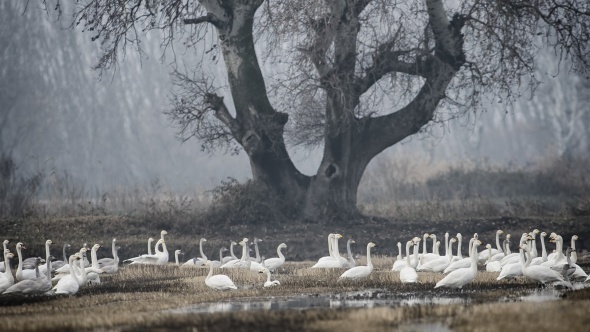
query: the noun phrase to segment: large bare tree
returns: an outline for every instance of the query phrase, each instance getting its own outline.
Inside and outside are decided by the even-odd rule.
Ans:
[[[183,138],[197,137],[207,150],[234,144],[244,149],[250,160],[253,177],[308,217],[356,212],[357,188],[368,163],[385,149],[422,130],[430,123],[445,120],[476,109],[484,97],[507,104],[524,91],[533,91],[539,82],[535,78],[535,57],[541,47],[553,47],[558,57],[571,59],[572,70],[585,71],[590,67],[590,6],[586,0],[482,0],[460,1],[418,0],[79,0],[74,23],[79,24],[103,45],[104,52],[96,67],[105,70],[117,64],[118,53],[131,45],[141,51],[141,36],[151,30],[161,30],[162,46],[173,47],[175,41],[183,39],[185,45],[198,46],[199,54],[221,54],[227,74],[227,88],[219,84],[202,69],[204,63],[198,59],[194,68],[174,73],[175,92],[168,114],[180,125]],[[295,166],[287,150],[288,144],[323,147],[323,158],[315,176],[304,175]],[[261,68],[261,60],[275,65],[279,74],[265,77]],[[224,99],[223,88],[230,90]]]

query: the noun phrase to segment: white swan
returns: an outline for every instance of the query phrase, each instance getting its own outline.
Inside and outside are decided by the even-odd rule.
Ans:
[[[205,280],[205,283],[207,286],[216,290],[224,290],[237,289],[237,288],[231,279],[226,275],[221,274],[217,275],[213,275],[213,266],[211,266],[210,262],[206,261],[204,265],[209,266],[209,272]]]
[[[333,240],[336,235],[337,234],[331,233],[328,236],[328,251],[329,255],[327,256],[321,257],[318,261],[318,263],[327,260],[332,260],[334,259],[333,254]]]
[[[8,243],[9,243],[9,240],[4,240],[3,243],[3,249],[2,254],[3,252],[3,259],[4,257],[4,253],[6,252]],[[5,265],[4,262],[0,262],[0,273],[2,273],[6,271]]]
[[[259,271],[260,267],[262,267],[259,263],[253,262],[249,254],[248,242],[248,238],[245,238],[239,243],[242,247],[242,255],[241,259],[237,260],[232,260],[225,264],[220,267],[221,269],[228,268],[238,268],[251,269],[256,268],[255,271]]]
[[[4,262],[5,272],[0,277],[0,294],[1,294],[8,288],[13,285],[15,281],[12,272],[10,264],[10,260],[14,257],[14,254],[10,252],[10,251],[6,249],[3,254],[4,258]]]
[[[396,260],[393,265],[391,271],[395,271],[398,272],[402,270],[405,267],[409,266],[406,260],[402,258],[403,259]],[[411,240],[406,242],[406,257],[410,257],[410,247],[412,246],[413,240],[412,242]],[[403,257],[401,249],[401,244],[402,243],[398,242],[398,247],[400,250],[400,255],[397,255]]]
[[[491,249],[492,249],[490,244],[487,244],[486,247],[489,251],[489,258],[485,265],[486,267],[486,271],[489,272],[500,272],[501,270],[501,265],[499,260],[493,261],[492,262],[493,255],[492,257]]]
[[[238,244],[234,241],[230,241],[230,256],[223,257],[223,258],[221,261],[222,265],[230,261],[231,260],[236,260],[239,259],[235,256],[233,248],[236,245]]]
[[[100,244],[96,244],[92,247],[91,252],[91,259],[92,265],[84,270],[87,272],[88,283],[91,284],[100,284],[100,279],[99,274],[105,273],[104,272],[100,267],[97,260],[97,250],[102,247],[101,246]]]
[[[522,268],[525,262],[524,252],[521,248],[518,253],[519,261],[520,262],[505,264],[507,265],[502,266],[500,273],[496,280],[508,279],[512,279],[522,275]]]
[[[452,257],[452,262],[454,262],[462,260],[463,258],[461,247],[462,245],[462,235],[461,233],[457,233],[456,237],[457,241],[457,255],[453,256]]]
[[[267,267],[262,267],[259,271],[259,273],[264,273],[267,275],[267,279],[265,283],[264,282],[264,287],[270,287],[278,285],[280,285],[280,284],[279,280],[277,280],[271,281],[271,274]]]
[[[47,276],[39,272],[39,263],[43,261],[39,256],[35,260],[35,267],[33,271],[35,274],[35,278],[31,279],[26,279],[14,284],[6,289],[3,294],[17,293],[30,295],[31,294],[39,294],[43,293],[47,291],[51,288],[51,282],[47,278]],[[47,286],[49,283],[49,287]]]
[[[23,270],[22,249],[26,249],[26,247],[20,242],[18,242],[16,246],[17,254],[19,258],[19,265],[16,272],[16,280],[19,281],[30,279],[36,279],[37,275],[35,270]],[[37,260],[35,260],[35,264],[37,264]]]
[[[500,260],[501,265],[504,266],[508,264],[515,263],[520,263],[520,255],[521,257],[520,250],[516,253],[511,253],[507,255]],[[530,239],[530,237],[528,233],[523,233],[519,241],[519,247],[524,244]]]
[[[264,266],[271,272],[276,270],[282,266],[285,262],[285,258],[281,251],[281,249],[287,248],[287,246],[285,243],[281,243],[277,248],[277,252],[278,258],[271,258],[264,260]]]
[[[413,263],[408,255],[406,258],[407,262],[407,266],[401,269],[399,276],[402,283],[417,283],[418,276],[415,269],[419,260],[418,256],[419,238],[415,238],[413,246],[413,251],[414,261]]]
[[[67,243],[64,243],[62,250],[63,258],[63,260],[57,260],[52,262],[52,268],[54,271],[62,267],[66,264],[67,264],[67,260],[66,249],[71,247],[71,245]]]
[[[164,239],[159,239],[156,244],[156,253],[153,255],[143,255],[125,260],[125,262],[131,262],[131,264],[153,264],[162,265],[168,262],[169,256]],[[162,245],[163,250],[161,251],[158,250],[158,245]]]
[[[55,277],[51,280],[56,281],[58,281],[59,280],[66,275],[67,275],[70,273],[69,264],[65,264],[65,265],[55,271],[56,273]],[[85,252],[86,248],[84,247],[86,246],[82,247],[78,253],[80,254],[81,260],[83,260],[83,252]]]
[[[69,274],[59,280],[59,282],[54,286],[52,290],[57,294],[62,294],[73,295],[77,293],[79,289],[80,285],[78,278],[75,271],[75,262],[81,259],[81,255],[78,253],[74,254],[69,257],[69,262],[67,265],[69,268]]]
[[[540,234],[540,238],[542,250],[542,256],[540,257],[536,257],[531,261],[530,265],[539,265],[547,261],[547,253],[545,243],[545,238],[548,234],[545,232],[541,232]]]
[[[337,243],[338,239],[342,238],[342,235],[338,234],[330,234],[329,237],[332,241],[331,252],[331,258],[322,257],[316,264],[311,267],[314,268],[342,268],[348,265],[347,261],[339,255],[338,245]]]
[[[445,270],[442,272],[446,274],[451,272],[460,268],[465,268],[470,267],[471,263],[471,253],[470,251],[472,247],[473,242],[477,239],[471,238],[468,245],[469,250],[467,258],[453,262],[447,267],[446,266]]]
[[[540,265],[530,265],[532,258],[529,247],[523,244],[521,248],[525,253],[527,257],[525,262],[522,268],[523,275],[531,279],[535,280],[544,284],[550,283],[551,284],[559,284],[564,285],[565,283],[564,276],[557,272],[546,266]],[[571,288],[571,283],[566,287]]]
[[[205,238],[201,238],[199,241],[199,249],[201,257],[194,257],[186,261],[183,265],[184,266],[194,266],[201,267],[205,264],[203,263],[208,260],[208,257],[204,254],[203,249],[203,242],[205,242],[208,240]]]
[[[254,262],[259,263],[263,262],[259,252],[258,243],[263,241],[261,239],[254,237],[254,240],[252,241],[252,245],[254,245],[255,249],[255,259],[251,260]]]
[[[561,236],[554,233],[551,233],[549,242],[556,242],[556,250],[555,254],[549,255],[547,261],[540,264],[542,266],[550,267],[555,266],[560,266],[566,263],[566,258],[563,253],[563,240]]]
[[[351,244],[356,243],[352,238],[348,238],[350,239],[347,242],[347,250],[349,266],[351,267],[355,267],[356,266],[356,262],[354,256],[351,251]]]
[[[471,266],[468,268],[462,268],[451,272],[436,284],[434,288],[444,287],[453,288],[462,288],[466,284],[472,282],[475,278],[477,274],[478,253],[477,248],[482,242],[476,239],[473,243],[472,248],[470,248],[471,260]]]
[[[175,250],[175,264],[178,266],[180,266],[179,255],[184,254],[180,251],[182,250]]]
[[[397,242],[398,254],[396,257],[396,261],[403,261],[404,259],[402,250],[402,246],[401,242]]]
[[[344,272],[339,278],[339,280],[348,279],[356,280],[361,279],[367,278],[371,273],[373,269],[373,265],[372,265],[370,252],[372,248],[376,246],[372,241],[367,244],[367,266],[357,266],[350,269]]]
[[[115,246],[115,238],[113,241],[113,246],[112,251],[114,259],[113,258],[112,264],[102,265],[101,268],[106,274],[113,274],[117,272],[118,270],[119,260],[118,255],[118,251],[120,248],[119,246]],[[100,265],[100,261],[99,259],[99,263]]]
[[[118,265],[119,261],[117,253],[116,244],[116,238],[113,238],[111,247],[112,253],[113,258],[103,258],[98,260],[99,265],[101,268],[108,265]]]
[[[486,249],[479,253],[479,262],[483,262],[487,261],[492,257],[495,255],[503,253],[503,251],[500,244],[500,235],[504,233],[503,232],[502,230],[497,230],[496,233],[496,245],[497,249],[491,249],[491,253],[490,255],[490,250],[488,250],[486,245]]]
[[[417,271],[426,272],[442,272],[451,264],[452,254],[452,243],[455,243],[457,241],[455,238],[451,238],[447,247],[446,252],[446,256],[428,262],[424,264],[417,268]]]

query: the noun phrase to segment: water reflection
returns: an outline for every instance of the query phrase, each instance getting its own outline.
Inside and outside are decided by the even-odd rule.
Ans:
[[[369,291],[360,293],[346,293],[333,295],[327,294],[318,294],[314,296],[298,296],[286,298],[275,298],[262,300],[258,299],[242,300],[227,302],[203,303],[182,308],[169,310],[168,312],[177,313],[210,313],[244,311],[253,310],[282,310],[291,309],[300,310],[314,308],[371,308],[383,306],[408,306],[438,304],[468,304],[471,299],[463,297],[410,296],[406,294],[399,294],[387,293],[384,291]]]

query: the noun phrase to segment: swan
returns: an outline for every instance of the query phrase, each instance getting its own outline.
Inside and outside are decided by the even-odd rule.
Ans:
[[[207,286],[216,290],[222,290],[237,289],[237,288],[231,279],[226,275],[221,274],[217,275],[213,275],[213,267],[208,260],[204,264],[205,266],[209,266],[209,272],[205,280],[205,283]],[[247,244],[243,240],[241,243]]]
[[[143,255],[125,260],[124,262],[131,262],[131,264],[153,264],[162,265],[168,262],[169,258],[169,255],[166,247],[165,240],[161,239],[156,242],[156,254],[152,255]],[[158,245],[162,245],[163,250],[161,251],[158,250]]]
[[[433,234],[424,233],[423,244],[423,253],[420,257],[420,260],[418,266],[419,267],[423,264],[428,262],[429,261],[440,258],[440,255],[435,253],[436,247],[436,236]],[[426,247],[427,249],[426,243],[428,238],[433,239],[433,251],[432,253],[428,253]]]
[[[252,243],[253,246],[254,244],[255,249],[255,253],[256,255],[254,260],[252,260],[253,262],[260,263],[262,262],[262,260],[260,256],[258,245],[259,242],[262,242],[262,240],[258,238],[254,237],[254,239]]]
[[[50,253],[50,245],[53,244],[52,240],[49,240],[49,239],[45,241],[45,253],[46,251],[45,260],[45,264],[39,265],[38,267],[41,274],[45,274],[47,269],[48,259],[48,258],[51,254]]]
[[[239,259],[235,256],[233,249],[235,245],[237,245],[238,244],[234,241],[230,241],[230,256],[222,257],[224,258],[220,261],[222,264],[222,265],[230,261],[231,260],[235,260]]]
[[[356,262],[353,255],[351,251],[351,244],[356,243],[351,237],[347,242],[347,246],[348,262],[350,267],[354,267],[356,266]]]
[[[515,263],[519,263],[520,261],[520,249],[518,253],[510,253],[500,260],[501,265],[504,266],[508,264]],[[530,238],[530,237],[528,233],[523,233],[519,241],[519,247],[527,242]]]
[[[442,272],[446,274],[451,272],[460,268],[465,268],[470,267],[471,263],[471,252],[468,252],[468,257],[458,261],[453,262]],[[477,239],[471,238],[468,245],[468,248],[472,248],[472,246],[473,242]]]
[[[204,254],[203,249],[203,242],[205,242],[208,240],[205,238],[201,238],[199,241],[199,249],[201,257],[194,257],[190,259],[183,264],[183,266],[196,266],[201,267],[205,264],[203,263],[208,260],[207,256]]]
[[[455,243],[457,241],[455,238],[451,238],[447,247],[446,252],[447,255],[438,259],[430,261],[424,264],[417,268],[417,271],[426,272],[442,272],[451,264],[452,254],[452,243]]]
[[[277,248],[277,252],[278,258],[270,258],[263,261],[265,266],[268,271],[274,271],[281,267],[285,262],[285,258],[280,249],[284,249],[288,247],[285,243],[281,243]]]
[[[91,284],[98,284],[100,283],[100,279],[99,274],[105,273],[104,272],[100,267],[97,260],[97,250],[101,248],[101,244],[96,244],[92,247],[91,252],[91,257],[92,265],[89,267],[85,268],[86,274],[87,272],[88,283]]]
[[[343,273],[338,280],[349,279],[355,280],[367,278],[371,273],[373,269],[373,265],[372,265],[370,252],[372,248],[376,246],[372,241],[367,244],[367,266],[358,266],[351,268]]]
[[[79,280],[76,274],[75,269],[75,262],[81,258],[81,254],[77,253],[70,256],[67,266],[69,267],[69,274],[59,280],[57,284],[51,289],[57,294],[62,294],[73,295],[77,293],[79,289],[80,285]]]
[[[456,237],[457,239],[457,254],[456,256],[452,256],[452,262],[454,262],[459,261],[463,259],[461,248],[462,240],[462,235],[461,233],[457,233]]]
[[[497,230],[496,233],[496,245],[497,249],[495,249],[491,248],[491,252],[490,254],[490,250],[487,249],[486,245],[486,249],[479,253],[479,262],[481,262],[488,261],[490,257],[492,257],[495,255],[499,254],[503,254],[503,252],[502,248],[500,244],[500,235],[504,233],[503,232],[502,230]]]
[[[530,250],[526,244],[524,244],[519,247],[525,252],[526,260],[522,268],[522,272],[524,276],[542,283],[544,285],[548,283],[555,284],[559,284],[564,285],[565,283],[564,277],[559,273],[546,266],[540,265],[535,265],[531,266],[530,264],[533,257],[530,253]],[[567,287],[572,288],[570,283]]]
[[[179,255],[184,254],[180,251],[182,250],[175,250],[175,262],[177,266],[180,266],[179,257]]]
[[[66,249],[71,247],[71,245],[67,243],[64,243],[62,251],[63,255],[63,260],[57,260],[52,262],[52,268],[54,271],[62,267],[66,264],[67,260]]]
[[[471,256],[471,266],[467,268],[462,268],[451,272],[436,284],[434,288],[444,287],[453,288],[462,288],[466,284],[472,282],[475,278],[477,274],[478,254],[477,247],[481,245],[481,241],[475,240],[472,245],[469,251]]]
[[[220,268],[222,264],[221,262],[223,257],[223,252],[227,251],[227,248],[223,247],[222,247],[219,252],[219,254],[220,260],[218,261],[216,260],[210,261],[210,263],[213,267],[214,268]]]
[[[537,258],[538,257],[538,253],[536,243],[536,236],[541,232],[537,229],[534,229],[530,234],[530,235],[532,238],[531,249],[531,253],[533,258]]]
[[[4,256],[5,251],[6,253],[8,242],[9,244],[9,240],[4,240],[3,243],[3,249],[2,254],[3,252],[3,258]],[[2,273],[6,271],[5,265],[4,262],[0,262],[0,273]]]
[[[401,282],[405,284],[406,283],[416,283],[418,276],[415,269],[419,260],[418,257],[419,238],[415,238],[413,245],[413,251],[414,261],[413,263],[408,255],[406,258],[407,262],[407,266],[403,267],[400,271],[399,277]]]
[[[496,280],[508,279],[512,279],[517,277],[523,275],[522,268],[525,262],[524,252],[521,248],[519,251],[519,262],[506,264],[507,265],[502,266],[500,273]]]
[[[433,253],[439,256],[440,256],[439,250],[440,244],[437,245],[437,238],[435,234],[431,234],[430,236],[433,241]]]
[[[105,265],[101,266],[101,270],[102,270],[107,274],[113,274],[117,272],[118,270],[119,259],[118,256],[118,250],[121,248],[118,246],[114,246],[112,249],[114,259],[112,264]],[[99,263],[100,265],[100,261],[99,259]]]
[[[262,267],[259,263],[253,262],[249,254],[248,242],[248,238],[244,238],[239,244],[242,245],[242,258],[239,260],[233,260],[221,266],[220,268],[238,268],[251,269],[257,271]]]
[[[332,260],[334,259],[333,254],[333,243],[332,245],[333,240],[336,235],[337,234],[331,233],[328,236],[328,249],[329,255],[327,256],[321,257],[318,261],[318,263],[327,260]]]
[[[401,258],[403,259],[397,260],[395,261],[391,270],[391,271],[395,271],[397,272],[401,271],[404,267],[408,266],[408,264],[405,259]],[[410,257],[410,248],[412,245],[412,241],[407,241],[406,244],[406,257]],[[398,243],[400,250],[400,255],[398,256],[402,256],[401,247],[401,243],[398,242]]]
[[[552,253],[548,255],[548,260],[555,260],[557,256],[557,247]],[[549,235],[549,242],[556,242],[555,239],[557,236],[557,234],[553,232]]]
[[[396,261],[402,261],[404,260],[402,250],[402,246],[401,242],[397,242],[398,251],[398,255],[396,257]]]
[[[56,271],[57,272],[52,281],[58,281],[69,274],[70,273],[69,264],[65,264],[64,266]],[[81,248],[79,252],[78,252],[80,257],[81,257],[80,261],[81,265],[83,261],[83,258],[87,250],[85,246]],[[75,269],[78,272],[77,268],[76,266]]]
[[[542,250],[542,256],[533,258],[530,264],[531,265],[539,265],[547,261],[547,253],[545,243],[545,238],[548,234],[545,232],[541,232],[540,234],[540,238]]]
[[[113,258],[103,258],[98,260],[99,266],[101,266],[101,268],[105,266],[112,265],[118,265],[119,261],[119,259],[117,253],[116,238],[113,238],[112,242],[112,246],[111,246]],[[65,251],[64,254],[65,256]]]
[[[4,261],[5,273],[1,275],[0,276],[0,294],[1,294],[8,288],[13,285],[15,281],[12,272],[10,264],[10,261],[14,256],[15,255],[8,250],[4,250]]]
[[[575,241],[578,240],[578,236],[577,235],[573,235],[571,239],[571,246],[572,250],[571,255],[571,262],[574,264],[578,263],[577,262],[577,254],[576,250]]]
[[[339,238],[342,238],[342,235],[338,234],[330,234],[330,237],[334,240],[331,249],[331,255],[332,253],[331,259],[326,259],[323,256],[316,264],[311,267],[313,268],[342,268],[346,266],[344,262],[347,261],[339,255],[338,247],[337,242]]]
[[[3,294],[17,293],[24,294],[36,294],[43,293],[47,282],[46,276],[39,272],[39,263],[43,261],[40,257],[36,257],[34,265],[34,270],[30,270],[35,273],[35,277],[28,279],[24,279],[12,285],[5,290]]]
[[[16,272],[16,280],[19,281],[30,279],[36,279],[37,275],[35,270],[23,270],[22,249],[26,249],[26,247],[20,242],[18,242],[16,246],[17,254],[19,258],[19,265]],[[35,260],[35,264],[37,264],[37,260]],[[38,266],[35,267],[38,269]]]
[[[575,281],[584,281],[588,276],[580,266],[574,263],[573,263],[572,259],[574,251],[570,246],[566,251],[566,260],[567,260],[566,264],[559,264],[553,266],[550,268],[558,272],[568,271],[568,278]]]
[[[487,244],[486,247],[488,250],[489,258],[487,262],[485,263],[487,272],[500,272],[501,270],[501,265],[499,260],[494,261],[490,261],[493,257],[491,252],[492,248],[490,244]]]
[[[566,263],[566,258],[563,254],[563,240],[561,236],[554,233],[551,233],[549,242],[556,242],[556,252],[553,256],[549,255],[547,261],[540,264],[542,266],[550,267],[558,265],[560,266]]]
[[[280,285],[280,284],[279,280],[277,280],[271,281],[271,274],[268,268],[264,267],[262,267],[259,271],[259,273],[264,273],[267,275],[267,279],[265,283],[264,282],[264,287],[270,287],[278,285]]]

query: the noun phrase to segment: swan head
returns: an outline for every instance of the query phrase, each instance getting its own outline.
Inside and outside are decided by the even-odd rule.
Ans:
[[[535,235],[540,233],[541,232],[537,229],[534,229],[532,233],[535,234]]]
[[[284,243],[282,243],[278,246],[281,248],[287,248],[287,245]],[[353,240],[352,243],[355,243]]]
[[[547,235],[547,233],[545,232],[541,232],[540,236],[542,237],[546,237]]]
[[[436,235],[435,234],[431,234],[427,237],[430,237],[432,239],[436,239]]]
[[[508,240],[511,238],[511,234],[507,234],[506,237],[507,241]]]
[[[228,251],[228,249],[224,247],[223,247],[219,250],[222,252]]]
[[[26,248],[22,242],[18,242],[16,245],[16,248],[20,250],[21,249],[26,249]]]
[[[207,239],[206,238],[202,238],[201,237],[200,242],[207,242]]]
[[[497,230],[496,234],[499,234],[497,235],[502,234],[505,233],[503,232],[505,231],[498,229],[500,230]]]
[[[475,240],[477,241],[474,241],[474,246],[478,246],[482,244],[483,243],[479,240]]]
[[[253,242],[256,243],[262,242],[264,240],[255,237]]]
[[[232,241],[231,240],[230,245],[236,245],[238,244],[234,241]]]
[[[4,254],[5,259],[8,260],[14,258],[14,254],[10,252],[8,252]]]
[[[457,242],[457,239],[456,238],[452,238],[449,240],[452,244],[453,243]]]
[[[48,261],[54,261],[56,259],[53,255],[49,255],[51,256],[48,256]]]
[[[45,244],[48,245],[49,245],[53,244],[52,240],[48,239],[49,240],[46,240]]]
[[[67,243],[66,244],[65,242],[64,247],[69,248],[71,247],[71,244]]]
[[[168,233],[168,232],[164,230],[161,231],[161,236],[169,234]]]
[[[118,250],[122,248],[120,246],[116,246],[115,249],[115,250],[119,251]]]
[[[116,238],[113,238],[112,243],[115,243],[117,241]]]
[[[417,237],[415,237],[411,240],[416,244],[418,244],[421,240],[421,238]]]
[[[461,233],[457,233],[456,238],[460,240],[461,238],[462,240],[462,236]]]
[[[447,238],[448,239],[450,235],[449,234],[447,231],[445,234],[445,238]]]
[[[367,246],[371,248],[376,247],[376,244],[372,242],[369,242]]]
[[[572,238],[572,240],[575,240],[573,241],[578,240],[578,236],[577,235],[573,235]]]
[[[424,233],[423,236],[425,238],[427,238],[431,235],[428,233]]]
[[[478,238],[478,233],[474,233],[473,238],[477,240]]]
[[[487,244],[486,247],[487,249],[491,249],[492,248],[491,244]]]
[[[92,249],[96,251],[97,250],[102,247],[100,244],[96,244],[94,245],[93,245]]]
[[[175,250],[175,255],[177,255],[184,254],[180,251],[182,250]]]
[[[7,245],[9,242],[9,240],[4,240],[3,243],[5,245]]]
[[[149,244],[150,243],[154,241],[154,238],[150,237],[148,240]]]
[[[351,238],[346,242],[351,244],[355,243],[357,243]]]
[[[341,239],[343,236],[340,234],[335,234],[336,239]]]

